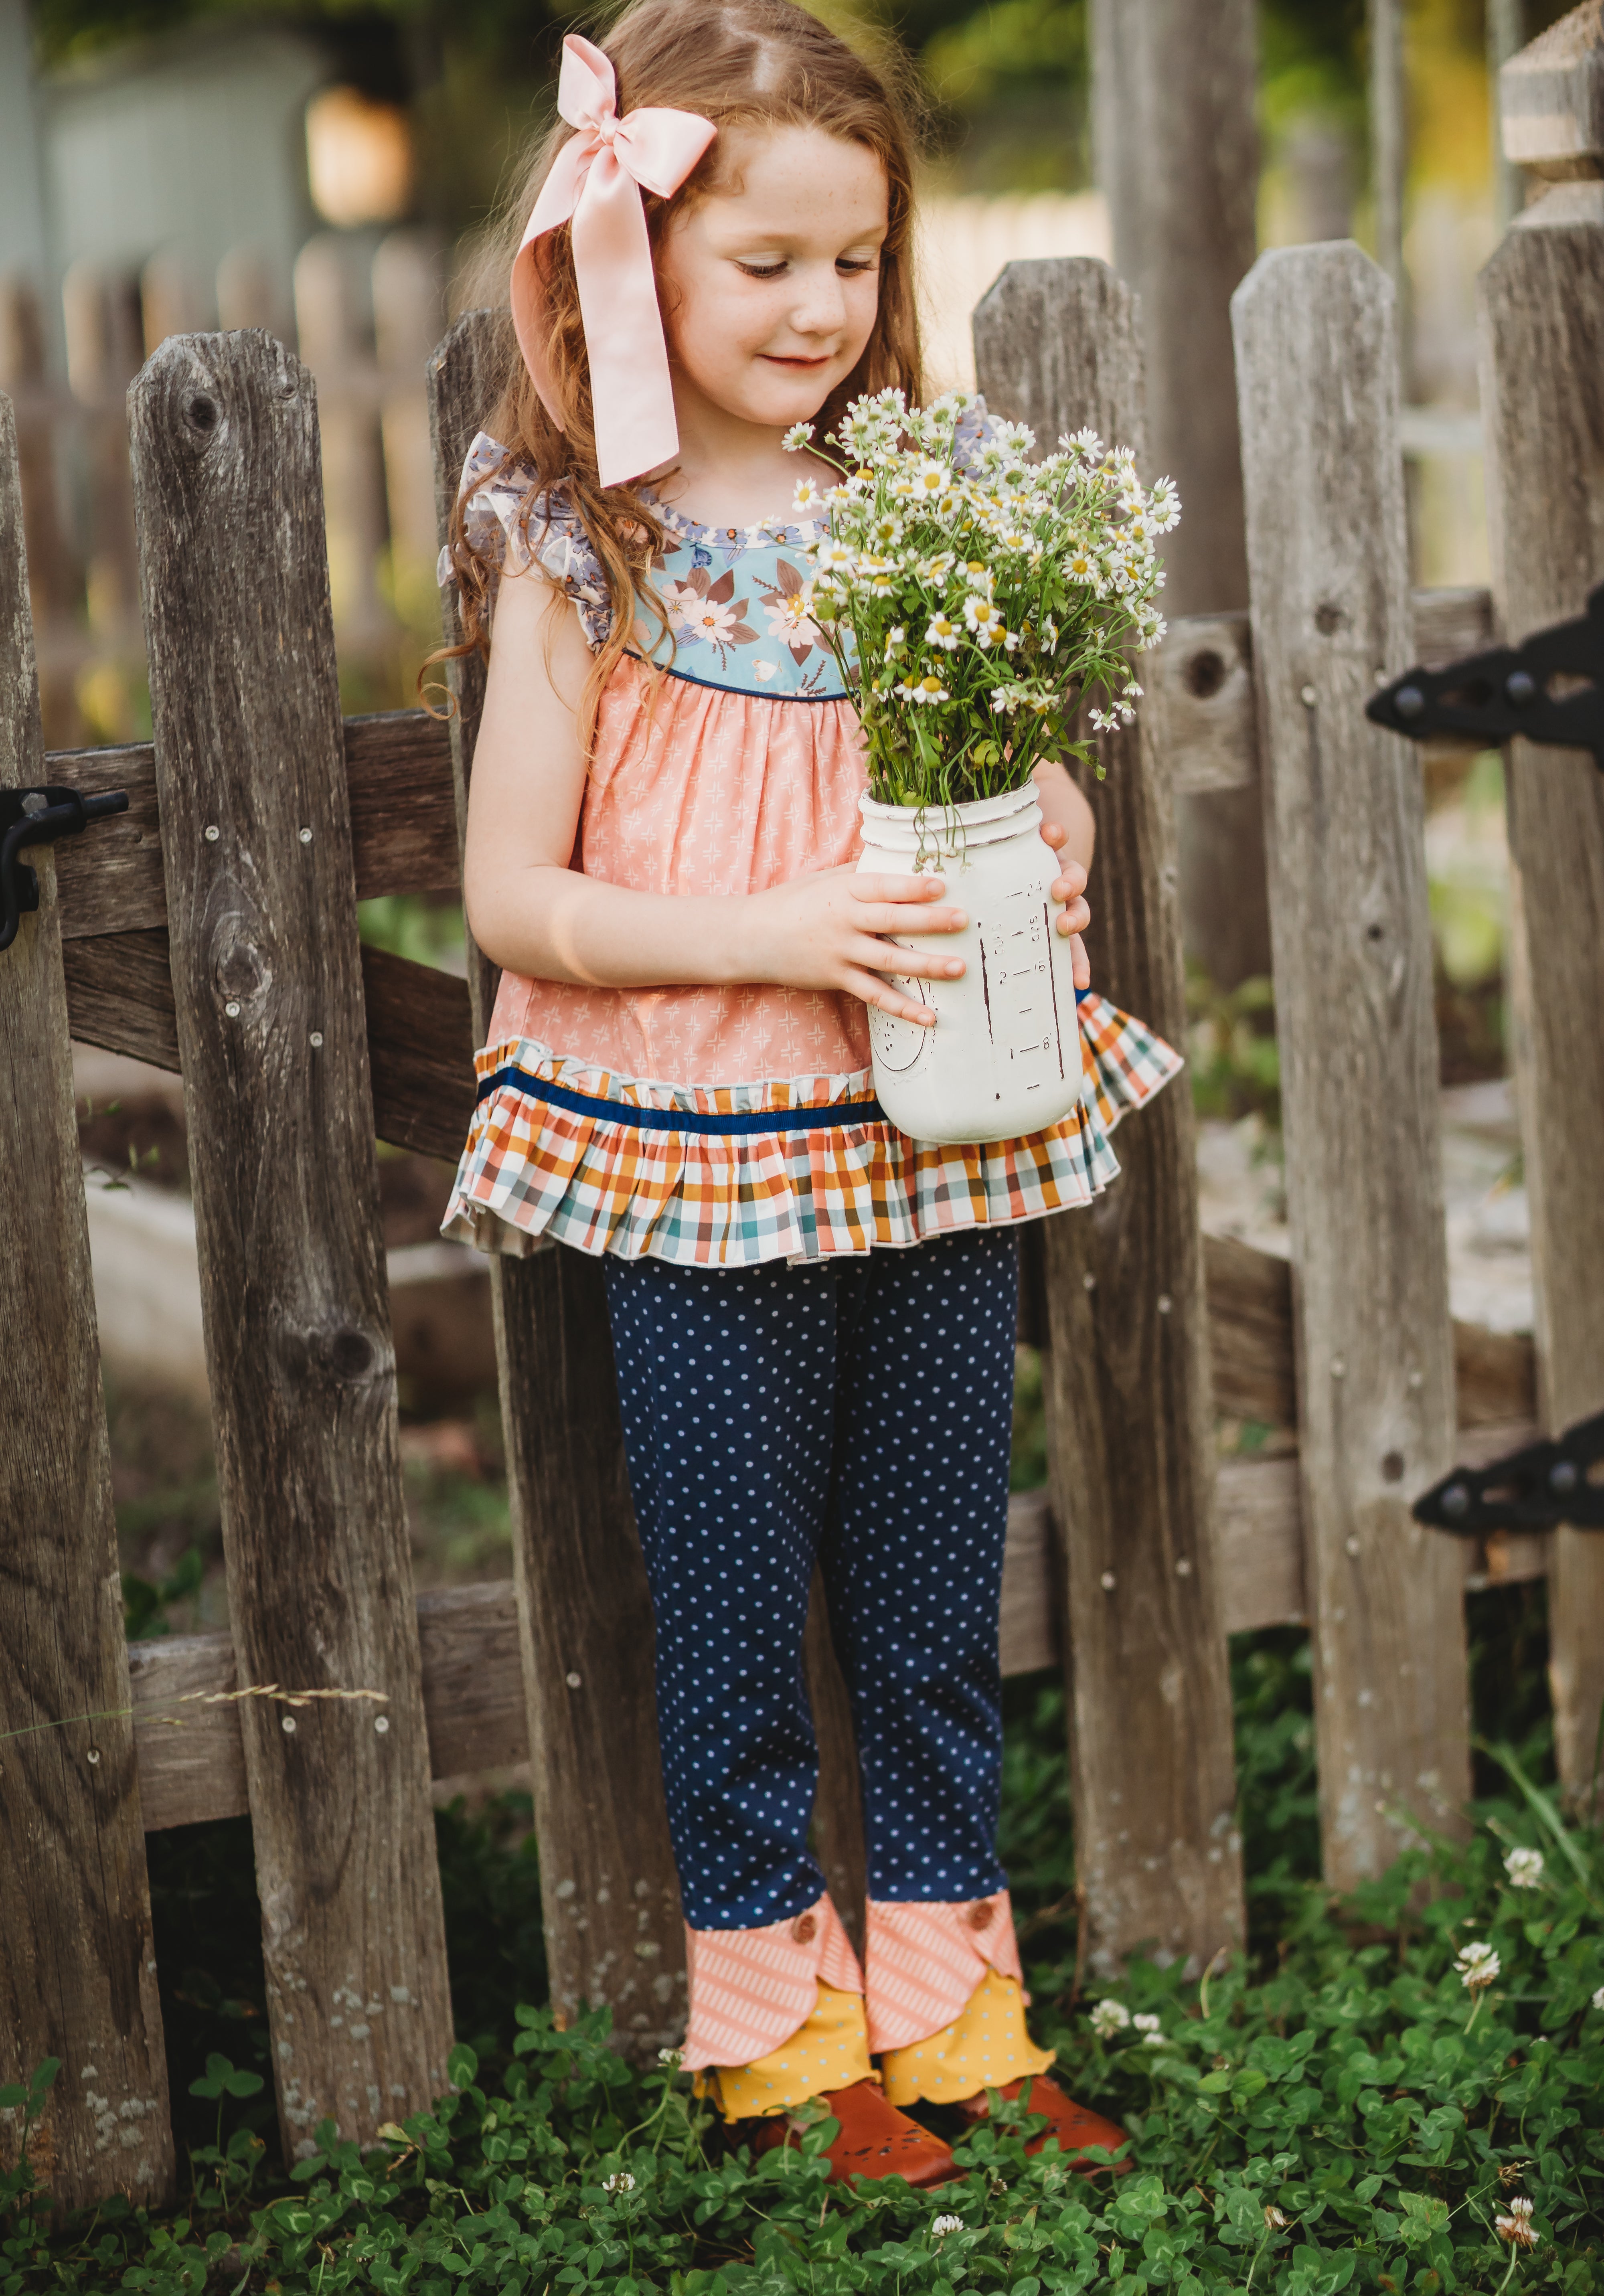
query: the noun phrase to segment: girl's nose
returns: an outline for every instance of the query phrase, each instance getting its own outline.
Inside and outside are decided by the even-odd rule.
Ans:
[[[799,291],[790,314],[790,323],[799,334],[825,335],[839,332],[846,321],[845,299],[840,280],[833,264],[807,268],[798,282]]]

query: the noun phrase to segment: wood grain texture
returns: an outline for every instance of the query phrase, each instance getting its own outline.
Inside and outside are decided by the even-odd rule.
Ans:
[[[356,892],[363,899],[395,893],[453,890],[460,881],[448,730],[443,723],[418,709],[355,717],[343,721]],[[144,744],[50,752],[47,779],[89,794],[119,788],[129,796],[129,811],[95,824],[94,834],[65,840],[56,848],[63,936],[70,939],[166,925],[167,906],[153,747]]]
[[[1469,1788],[1462,1571],[1447,1541],[1412,1522],[1408,1499],[1450,1464],[1454,1404],[1438,1126],[1438,1070],[1418,764],[1406,745],[1366,722],[1363,705],[1381,676],[1397,676],[1415,658],[1397,418],[1398,366],[1391,283],[1355,247],[1342,242],[1263,256],[1234,299],[1294,1274],[1306,1594],[1312,1610],[1324,1873],[1339,1888],[1388,1864],[1401,1845],[1397,1808],[1451,1826]]]
[[[1091,12],[1092,112],[1097,180],[1109,199],[1115,268],[1140,297],[1146,345],[1150,475],[1169,472],[1177,483],[1185,515],[1164,545],[1170,613],[1212,616],[1248,605],[1240,451],[1232,378],[1229,298],[1254,258],[1259,152],[1255,115],[1256,36],[1254,0],[1094,0]],[[1181,901],[1187,949],[1224,988],[1270,968],[1261,808],[1249,789],[1218,778],[1207,785],[1176,782]]]
[[[166,925],[65,941],[63,954],[71,1037],[76,1040],[126,1054],[176,1074],[181,1070],[181,1060]]]
[[[384,1693],[385,1705],[324,1701],[294,1714],[254,1702],[241,1710],[280,2118],[286,2155],[305,2153],[325,2115],[356,2140],[441,2091],[452,2033],[381,1242],[340,718],[328,594],[315,390],[303,367],[263,333],[169,338],[139,375],[129,401],[170,939],[233,1639],[241,1684]]]
[[[1542,1417],[1554,1432],[1604,1407],[1604,782],[1589,756],[1513,743],[1509,757],[1509,825],[1512,867],[1511,973],[1515,1064],[1530,1201]],[[1588,592],[1604,578],[1604,223],[1544,228],[1541,200],[1507,236],[1481,275],[1481,364],[1496,612],[1510,642],[1580,612]],[[1590,1785],[1604,1683],[1604,1538],[1561,1530],[1555,1544],[1550,1668],[1559,1769],[1573,1794]]]
[[[27,2080],[47,2055],[62,2062],[37,2142],[37,2167],[61,2206],[86,2206],[120,2191],[144,2200],[169,2192],[174,2163],[121,1610],[120,1587],[53,871],[44,854],[36,860],[41,904],[0,960],[0,2085]],[[10,399],[0,393],[0,787],[38,785],[45,777],[14,419]],[[0,2168],[15,2165],[12,2116],[0,2113]]]
[[[1210,1513],[1214,1464],[1191,1102],[1184,1086],[1168,1090],[1120,1130],[1121,1177],[1093,1208],[1043,1223],[1050,1343],[1043,1368],[1054,1512],[1065,1533],[1076,1857],[1100,1971],[1143,1941],[1200,1964],[1242,1935],[1232,1725]],[[1144,453],[1142,359],[1133,296],[1101,263],[1062,260],[1011,265],[975,313],[976,366],[989,405],[1050,441],[1084,424]],[[1173,1042],[1185,1040],[1174,827],[1159,757],[1160,734],[1150,710],[1136,732],[1104,743],[1107,782],[1088,783],[1100,832],[1091,959],[1099,987]]]
[[[627,1484],[602,1271],[593,1260],[561,1246],[524,1259],[496,1258],[493,1285],[523,1651],[532,1779],[552,1999],[565,2018],[586,2002],[612,2007],[619,2046],[640,2062],[683,2038],[686,2008],[683,1920],[663,1800],[655,1719],[652,1613]],[[459,320],[430,365],[438,512],[444,541],[465,452],[496,397],[511,340],[506,316],[481,311]],[[454,665],[452,737],[459,824],[464,822],[485,673],[471,656]],[[486,1042],[498,974],[470,945],[474,1042]],[[448,594],[448,626],[454,639],[454,594]]]

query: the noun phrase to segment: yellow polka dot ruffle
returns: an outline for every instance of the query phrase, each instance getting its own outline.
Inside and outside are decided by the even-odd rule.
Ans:
[[[1017,1980],[989,1968],[956,2021],[924,2040],[884,2054],[880,2062],[885,2093],[891,2103],[902,2107],[919,2100],[938,2103],[959,2102],[990,2086],[1003,2086],[1024,2076],[1044,2073],[1054,2064],[1054,2053],[1033,2046],[1027,2029],[1021,1988]]]
[[[836,1989],[819,1982],[815,2007],[799,2029],[776,2050],[744,2068],[716,2067],[696,2078],[696,2094],[712,2095],[727,2120],[773,2115],[874,2075],[868,2053],[864,2005],[862,1995]]]

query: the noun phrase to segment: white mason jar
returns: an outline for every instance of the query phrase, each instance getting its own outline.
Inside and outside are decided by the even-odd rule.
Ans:
[[[1069,939],[1055,931],[1058,910],[1049,890],[1060,873],[1059,860],[1040,836],[1041,811],[1033,784],[1002,795],[946,808],[888,806],[862,797],[863,849],[858,872],[880,874],[939,873],[950,902],[965,909],[969,922],[955,934],[907,936],[896,945],[962,957],[966,970],[958,980],[890,975],[908,998],[931,1006],[938,1016],[933,1029],[870,1009],[869,1021],[876,1095],[889,1121],[913,1139],[941,1144],[985,1144],[1042,1131],[1068,1115],[1083,1094],[1083,1067]]]

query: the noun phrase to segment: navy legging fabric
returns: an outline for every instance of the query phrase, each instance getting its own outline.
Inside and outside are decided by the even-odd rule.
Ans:
[[[629,1473],[655,1610],[657,1706],[669,1822],[687,1921],[696,1929],[752,1928],[797,1915],[818,1900],[824,1881],[807,1845],[818,1764],[800,1657],[814,1557],[822,1566],[834,1639],[852,1698],[863,1781],[871,1896],[888,1900],[962,1900],[1004,1887],[995,1849],[1001,1747],[998,1615],[1006,1515],[1019,1273],[1014,1232],[983,1229],[831,1265],[719,1270],[608,1257],[605,1267]]]

